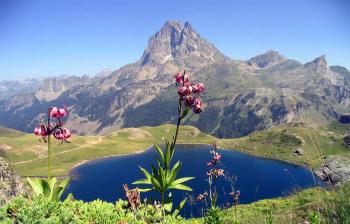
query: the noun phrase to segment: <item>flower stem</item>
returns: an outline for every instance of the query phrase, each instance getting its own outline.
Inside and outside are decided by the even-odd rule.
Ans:
[[[51,135],[48,135],[48,179],[52,178],[51,177],[51,158],[50,160],[51,152]]]
[[[173,146],[174,148],[177,140],[179,129],[181,123],[182,117],[182,99],[180,95],[178,105],[178,117],[176,130],[173,143]]]
[[[51,177],[51,162],[50,158],[51,154],[51,134],[50,117],[50,113],[52,108],[49,108],[48,113],[47,125],[48,133],[48,181]]]

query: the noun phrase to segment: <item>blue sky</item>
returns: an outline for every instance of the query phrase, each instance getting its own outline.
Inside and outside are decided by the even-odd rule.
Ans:
[[[103,0],[88,1],[76,0],[52,0],[48,1],[22,0],[0,0],[0,80],[69,74],[73,75],[92,74],[107,68],[114,70],[121,66],[135,61],[141,56],[150,36],[160,29],[166,20],[177,20],[190,22],[193,28],[225,54],[235,59],[247,59],[257,54],[273,49],[290,58],[303,62],[311,61],[318,56],[326,54],[329,65],[341,65],[350,68],[350,1],[346,0],[243,0],[239,1],[229,0],[202,0],[198,1],[174,0],[145,1],[137,0],[117,0],[113,1]]]

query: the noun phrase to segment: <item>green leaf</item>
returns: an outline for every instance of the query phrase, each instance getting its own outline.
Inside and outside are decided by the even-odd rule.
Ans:
[[[151,180],[152,184],[156,190],[161,191],[161,187],[159,182],[156,178],[152,177],[151,176]]]
[[[183,177],[185,178],[180,178],[175,180],[172,184],[177,185],[177,184],[181,184],[189,180],[191,180],[195,178],[193,177]]]
[[[165,188],[167,184],[166,181],[166,175],[164,169],[161,167],[159,167],[159,171],[160,173],[159,179],[158,179],[161,186],[161,188],[164,192],[166,190]]]
[[[152,164],[151,167],[152,171],[152,175],[151,176],[157,179],[160,179],[159,174],[160,176],[159,170],[157,170],[155,166]]]
[[[43,195],[44,193],[42,182],[41,182],[42,180],[38,178],[32,178],[34,179],[28,178],[27,179],[28,183],[31,188],[36,196]]]
[[[148,192],[154,190],[154,188],[139,188],[138,190],[141,192]]]
[[[173,184],[169,186],[169,189],[175,189],[187,191],[192,191],[192,188],[189,187],[185,185],[181,184],[177,184],[175,185]]]
[[[150,180],[148,179],[141,179],[139,180],[135,181],[131,184],[152,184]]]
[[[187,198],[183,199],[185,200],[182,200],[178,206],[174,211],[173,216],[176,217],[178,216],[181,211],[187,200]]]
[[[166,162],[165,161],[164,155],[162,150],[158,145],[154,144],[155,148],[157,151],[161,159],[162,163]]]
[[[56,182],[57,184],[57,179],[54,177],[50,179],[49,178],[47,182],[49,187],[48,192],[47,192],[49,196],[48,197],[49,200],[51,201],[55,201],[58,196],[58,190],[59,189],[55,188]]]
[[[167,199],[164,201],[164,205],[163,206],[165,210],[169,213],[171,213],[171,212],[173,205],[173,200],[172,193],[170,192]]]
[[[185,118],[188,114],[191,109],[191,107],[185,107],[187,108],[183,111],[182,118]]]
[[[146,178],[150,180],[151,178],[151,174],[146,170],[140,166],[139,165],[139,169],[142,171]]]
[[[171,160],[171,147],[168,141],[166,141],[166,149],[165,162],[165,166],[168,170],[169,169]]]
[[[42,189],[43,187],[43,193],[45,197],[49,200],[51,200],[51,189],[50,185],[49,180],[47,180],[41,179]]]
[[[34,179],[27,178],[29,184],[33,190],[36,196],[42,195],[49,201],[59,201],[59,200],[67,186],[70,180],[70,177],[64,180],[57,186],[56,187],[57,182],[57,178],[46,179],[48,180],[36,178]]]
[[[58,200],[60,199],[65,190],[69,183],[71,179],[69,176],[68,178],[64,179],[59,185],[60,191],[58,195]]]
[[[173,184],[172,183],[175,179],[177,175],[180,168],[181,168],[181,164],[179,160],[178,162],[175,163],[171,171],[169,176],[168,176],[167,180],[169,184]]]

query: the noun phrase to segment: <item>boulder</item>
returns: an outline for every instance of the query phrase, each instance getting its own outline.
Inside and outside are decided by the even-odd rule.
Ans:
[[[327,156],[324,161],[324,165],[323,165],[316,170],[314,171],[315,175],[321,178],[322,180],[329,181],[335,185],[339,185],[350,181],[350,159],[344,158],[346,157],[336,156]]]

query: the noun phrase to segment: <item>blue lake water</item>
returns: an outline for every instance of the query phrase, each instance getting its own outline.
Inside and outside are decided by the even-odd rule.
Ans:
[[[239,203],[248,203],[262,199],[284,196],[292,193],[297,189],[302,189],[323,184],[318,178],[313,176],[312,172],[307,168],[279,161],[266,159],[231,150],[218,150],[222,155],[222,159],[219,168],[223,168],[229,177],[236,177],[233,182],[221,177],[219,179],[217,183],[217,188],[219,195],[218,203],[221,205],[234,202],[228,195],[233,189],[239,189],[241,193]],[[141,166],[150,171],[150,164],[155,161],[156,154],[155,150],[151,148],[142,153],[101,159],[88,162],[75,168],[71,172],[73,178],[65,194],[72,193],[77,200],[89,201],[100,199],[105,201],[114,202],[119,198],[126,199],[122,185],[126,183],[132,188],[137,186],[130,184],[134,181],[143,178],[138,166]],[[195,197],[199,194],[208,191],[208,183],[206,179],[206,172],[209,170],[206,164],[211,158],[209,151],[212,150],[212,146],[206,145],[178,145],[175,152],[174,161],[181,160],[182,167],[177,178],[191,176],[196,178],[187,182],[187,185],[193,188],[193,192],[176,191],[172,191],[176,205],[185,197],[191,195]],[[190,200],[181,214],[186,217],[200,216],[204,203],[196,202]],[[155,198],[159,195],[152,193],[141,193],[142,198]]]

